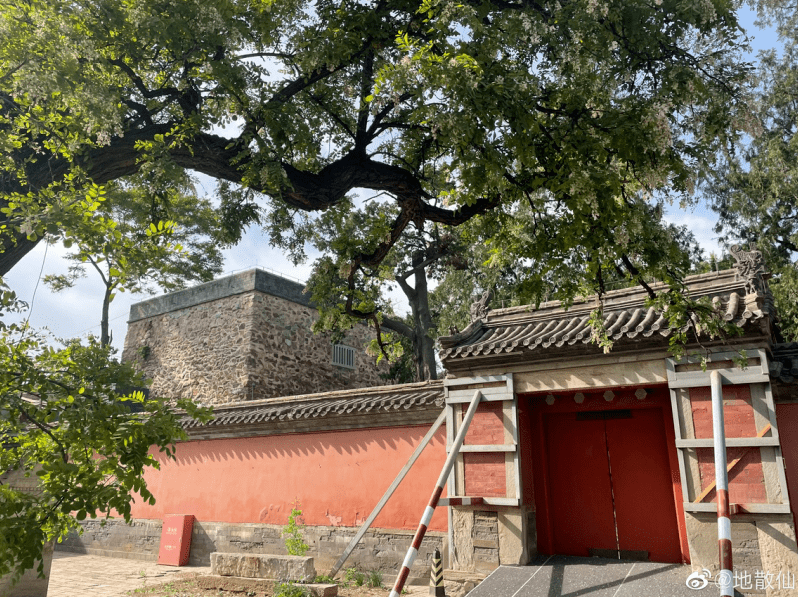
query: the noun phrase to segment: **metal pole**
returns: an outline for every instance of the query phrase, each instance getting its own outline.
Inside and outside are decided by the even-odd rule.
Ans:
[[[710,376],[711,386],[715,469],[716,477],[716,485],[718,528],[719,558],[720,570],[717,580],[721,597],[733,597],[734,593],[731,533],[728,488],[726,447],[723,409],[722,380],[719,371],[712,371]]]
[[[421,453],[428,444],[445,419],[446,414],[445,409],[438,417],[397,476],[382,497],[369,516],[352,539],[343,553],[330,571],[329,576],[333,578],[349,557],[370,526],[406,475]]]
[[[451,449],[421,520],[405,558],[401,569],[389,597],[399,597],[406,581],[414,561],[418,554],[418,550],[426,532],[429,523],[439,500],[448,476],[462,445],[467,431],[482,395],[481,390],[476,390]]]

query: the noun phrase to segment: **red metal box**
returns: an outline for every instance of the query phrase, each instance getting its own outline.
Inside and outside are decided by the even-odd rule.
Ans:
[[[158,558],[158,564],[164,565],[183,566],[187,564],[189,559],[190,545],[194,521],[194,515],[169,515],[164,518]]]

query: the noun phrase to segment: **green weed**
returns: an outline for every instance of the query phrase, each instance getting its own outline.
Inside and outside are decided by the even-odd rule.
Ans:
[[[344,580],[349,584],[353,583],[357,586],[363,586],[366,580],[365,574],[359,571],[356,568],[352,567],[347,569],[344,576]]]
[[[310,597],[310,593],[308,589],[297,585],[291,582],[286,583],[280,583],[275,585],[274,590],[274,597]]]
[[[368,587],[375,588],[382,588],[382,584],[383,576],[381,572],[376,570],[372,571],[368,574]]]
[[[326,575],[318,575],[315,579],[314,583],[327,584],[337,584],[335,579],[333,577]]]

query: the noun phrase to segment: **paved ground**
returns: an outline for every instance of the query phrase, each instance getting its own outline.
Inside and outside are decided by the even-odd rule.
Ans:
[[[522,567],[500,567],[470,593],[468,597],[578,597],[584,595],[595,597],[698,597],[718,594],[718,589],[710,583],[704,591],[687,588],[686,581],[691,572],[690,566],[612,560],[599,558],[580,558],[561,556],[542,556],[532,564]]]
[[[716,595],[718,590],[710,583],[703,591],[687,588],[686,581],[691,572],[690,566],[622,561],[597,558],[578,558],[562,556],[542,556],[526,567],[500,567],[468,595],[471,597],[579,597],[583,595],[599,597],[696,597]],[[174,567],[133,560],[58,552],[54,553],[49,588],[48,597],[123,597],[131,590],[149,585],[164,583],[184,572],[210,573],[210,567]],[[412,586],[408,597],[418,597],[429,594],[429,587]]]
[[[210,574],[210,567],[184,567],[162,566],[152,563],[126,559],[87,555],[56,551],[52,563],[48,593],[48,597],[120,597],[126,595],[128,591],[149,585],[167,582],[177,574],[188,571]]]
[[[162,566],[152,563],[133,560],[56,551],[53,558],[48,591],[48,597],[126,597],[127,592],[144,586],[168,582],[177,575],[186,572],[210,574],[210,566],[204,567],[191,566],[184,567]],[[408,597],[418,597],[429,594],[429,587],[409,587]]]

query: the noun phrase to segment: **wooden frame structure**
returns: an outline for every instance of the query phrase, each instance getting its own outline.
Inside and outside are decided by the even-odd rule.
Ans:
[[[739,352],[722,352],[710,354],[704,371],[699,365],[698,359],[692,358],[678,361],[672,358],[666,358],[666,368],[673,412],[673,417],[684,508],[684,512],[716,512],[717,504],[701,502],[710,491],[695,491],[696,495],[691,495],[688,479],[690,475],[688,450],[713,447],[713,437],[700,439],[685,437],[686,425],[683,406],[689,402],[689,397],[683,393],[691,388],[710,387],[710,371],[718,371],[724,385],[750,385],[752,404],[756,401],[763,402],[766,410],[767,423],[758,430],[756,437],[737,438],[731,437],[726,439],[726,447],[748,447],[758,449],[762,452],[762,463],[767,462],[763,450],[772,450],[782,503],[748,503],[743,506],[738,505],[738,511],[753,514],[791,514],[783,459],[781,451],[775,407],[771,388],[767,352],[761,348],[746,349],[749,366],[743,370],[734,363],[741,356]],[[733,461],[729,465],[729,470],[737,464]]]
[[[519,506],[521,502],[521,482],[519,453],[518,406],[513,384],[513,374],[509,373],[504,375],[471,377],[444,380],[444,387],[447,441],[447,455],[451,452],[455,437],[463,422],[462,405],[470,402],[474,390],[479,389],[483,394],[482,402],[503,402],[503,419],[505,427],[505,439],[509,434],[510,442],[502,444],[465,445],[461,446],[455,464],[450,473],[447,484],[448,541],[450,546],[454,545],[453,513],[451,504],[468,500],[473,504],[478,503],[493,506]],[[464,485],[465,467],[463,453],[486,453],[488,452],[505,452],[505,473],[514,487],[514,495],[503,497],[473,496],[465,496]],[[453,555],[450,548],[449,555],[449,567],[451,567]],[[474,502],[474,498],[481,498]]]

